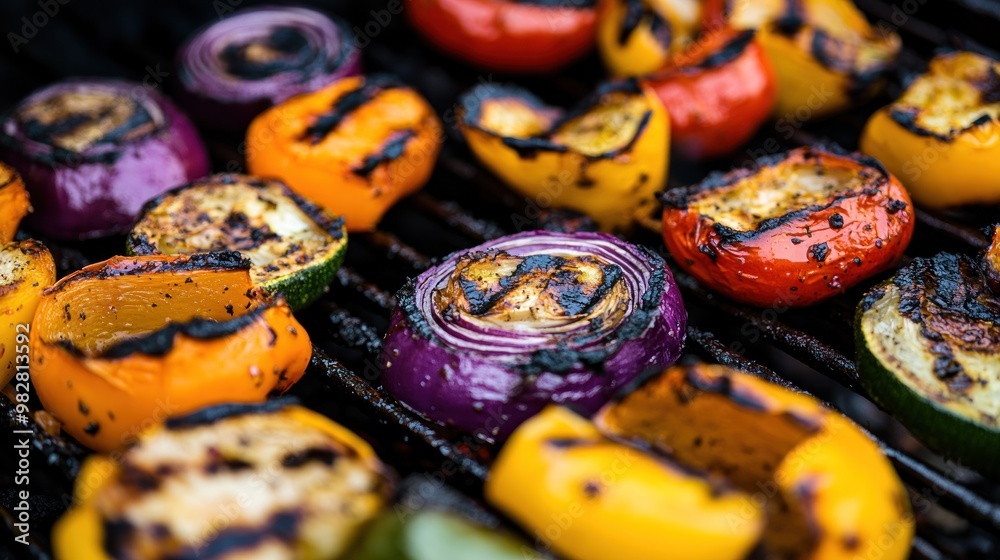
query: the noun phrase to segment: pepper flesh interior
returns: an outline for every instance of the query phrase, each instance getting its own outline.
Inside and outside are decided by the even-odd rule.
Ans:
[[[894,117],[902,118],[918,128],[944,138],[951,138],[979,123],[1000,120],[1000,63],[978,54],[967,52],[960,52],[935,58],[930,65],[929,72],[919,76],[890,108]]]
[[[56,147],[79,153],[102,143],[123,144],[148,135],[161,125],[157,121],[157,114],[135,100],[111,91],[95,88],[59,93],[31,104],[21,109],[17,116],[27,136],[33,140]]]
[[[360,526],[372,518],[381,507],[387,485],[370,457],[328,433],[305,424],[286,411],[276,414],[246,414],[195,427],[170,427],[154,432],[124,454],[116,478],[96,491],[92,504],[105,525],[104,548],[116,558],[153,559],[188,557],[185,553],[199,551],[207,557],[283,558],[288,557],[317,560],[341,557]],[[228,521],[220,527],[219,516]],[[239,535],[257,535],[253,539]]]
[[[197,318],[221,322],[241,317],[259,307],[262,298],[252,287],[247,269],[218,269],[171,270],[170,264],[161,263],[154,264],[148,272],[106,276],[100,283],[92,284],[92,289],[79,289],[74,285],[87,276],[82,276],[52,288],[64,313],[38,313],[34,327],[39,333],[47,333],[50,342],[63,341],[69,342],[87,357],[98,357],[110,346],[158,331],[173,323],[183,323]]]
[[[503,251],[465,254],[458,262],[454,272],[443,287],[434,292],[435,304],[443,316],[448,317],[448,309],[456,309],[467,319],[482,321],[494,326],[508,329],[553,327],[575,322],[586,316],[602,317],[604,327],[617,325],[624,316],[629,291],[621,280],[622,269],[595,256],[563,254],[537,254],[524,257],[512,255]]]
[[[827,161],[791,164],[786,161],[777,164],[760,168],[758,172],[729,186],[703,191],[691,205],[691,210],[707,217],[722,225],[738,231],[750,231],[755,229],[763,222],[814,205],[822,205],[841,195],[860,189],[864,184],[864,179],[856,169],[834,165]]]

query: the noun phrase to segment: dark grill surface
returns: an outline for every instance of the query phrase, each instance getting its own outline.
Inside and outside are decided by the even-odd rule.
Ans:
[[[404,16],[387,11],[396,1],[306,2],[349,19],[363,49],[366,70],[392,72],[422,91],[443,117],[450,132],[435,173],[424,191],[393,208],[376,232],[351,237],[348,259],[329,295],[301,315],[317,346],[311,370],[292,392],[304,402],[356,430],[376,445],[381,456],[403,473],[423,472],[478,497],[493,450],[473,439],[426,423],[381,392],[375,360],[396,290],[404,281],[446,254],[507,233],[530,228],[545,208],[508,190],[476,164],[454,131],[454,105],[460,92],[480,81],[518,81],[550,101],[566,104],[583,95],[603,75],[596,54],[557,75],[525,79],[478,72],[434,53],[407,27]],[[856,382],[851,326],[855,304],[871,282],[829,302],[806,310],[758,309],[735,304],[701,288],[691,277],[673,268],[691,315],[687,351],[703,359],[731,364],[772,381],[809,392],[835,406],[872,433],[907,484],[917,517],[918,534],[912,556],[919,558],[1000,558],[1000,485],[926,450],[901,427],[870,403]],[[0,30],[28,38],[16,54],[8,43],[0,46],[0,106],[5,110],[32,90],[67,76],[112,76],[147,82],[169,93],[173,54],[181,41],[199,25],[256,2],[237,0],[181,0],[160,3],[101,0],[51,0],[59,9],[30,39],[21,28],[43,9],[35,0],[4,0],[0,9]],[[884,95],[847,114],[823,122],[803,124],[795,114],[765,125],[755,139],[732,159],[695,167],[671,161],[671,186],[697,181],[709,171],[744,164],[754,158],[803,144],[836,143],[853,150],[867,115],[900,92],[908,76],[921,71],[935,48],[965,47],[998,56],[987,48],[1000,28],[1000,5],[981,0],[907,0],[896,3],[860,0],[859,5],[881,27],[898,30],[906,45],[897,75]],[[46,559],[50,526],[70,501],[71,482],[85,453],[72,440],[50,437],[37,428],[32,440],[31,485],[31,547],[10,543],[14,501],[10,433],[14,416],[7,399],[0,399],[3,425],[0,470],[0,511],[4,518],[0,556]],[[942,250],[973,252],[986,246],[979,228],[998,216],[996,207],[945,214],[918,213],[918,227],[908,257],[930,255]],[[61,275],[124,250],[122,238],[55,246]],[[216,172],[242,170],[241,138],[206,135]],[[653,218],[631,239],[666,254]]]

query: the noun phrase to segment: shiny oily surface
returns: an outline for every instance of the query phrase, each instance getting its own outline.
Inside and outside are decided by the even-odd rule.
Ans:
[[[342,555],[362,526],[377,515],[392,489],[391,479],[367,443],[337,424],[304,408],[271,403],[262,405],[226,406],[201,410],[189,416],[173,418],[147,432],[117,460],[102,456],[89,459],[76,485],[78,502],[57,526],[54,535],[56,557],[60,560],[164,560],[177,557],[266,559],[294,557],[303,560],[326,560]],[[220,512],[226,512],[223,523],[218,522]]]

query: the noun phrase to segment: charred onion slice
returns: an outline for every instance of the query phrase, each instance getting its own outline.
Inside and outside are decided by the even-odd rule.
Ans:
[[[837,113],[866,99],[882,88],[886,75],[894,66],[901,47],[900,37],[890,29],[873,27],[861,11],[849,0],[767,0],[748,2],[727,2],[715,0],[709,4],[716,6],[726,4],[729,10],[727,24],[739,29],[756,29],[760,41],[776,70],[778,79],[778,97],[776,113],[780,122],[800,123],[806,120]],[[717,23],[722,19],[718,9],[708,9],[705,16],[710,22]]]
[[[606,560],[610,558],[639,558],[653,560],[736,560],[745,558],[760,538],[765,516],[751,496],[721,485],[705,475],[660,456],[651,454],[603,436],[592,423],[564,408],[552,405],[517,428],[493,464],[485,488],[485,498],[562,556],[576,560]]]
[[[358,74],[360,70],[360,54],[344,24],[332,20],[322,13],[301,7],[266,7],[242,11],[199,30],[181,49],[178,56],[178,96],[189,113],[200,122],[218,129],[241,130],[260,112],[295,95],[316,90],[340,78]]]
[[[766,499],[767,523],[763,543],[775,557],[817,558],[877,558],[900,560],[907,558],[914,529],[907,493],[887,460],[873,441],[852,422],[812,398],[722,366],[695,365],[672,368],[653,378],[619,402],[610,404],[595,417],[598,428],[604,433],[670,452],[677,462],[724,476],[741,490],[755,495],[754,504]]]
[[[32,194],[34,211],[27,219],[33,229],[51,237],[63,239],[86,238],[128,231],[144,201],[171,188],[207,174],[209,167],[205,149],[193,125],[165,98],[140,84],[106,80],[75,80],[55,84],[34,93],[17,105],[0,123],[0,157],[18,170]]]
[[[0,162],[0,245],[13,241],[21,220],[30,212],[31,208],[28,193],[23,182],[17,172],[12,168]]]
[[[977,203],[1000,203],[1000,185],[993,179],[1000,175],[1000,62],[973,52],[954,52],[935,57],[930,64],[929,71],[912,82],[901,97],[872,115],[861,136],[861,149],[884,163],[888,169],[901,178],[917,203],[935,208]]]
[[[252,262],[251,275],[254,284],[273,294],[282,293],[293,310],[300,309],[320,296],[334,278],[346,251],[346,232],[342,220],[293,193],[280,181],[258,179],[243,175],[215,175],[175,189],[147,203],[127,240],[130,253],[141,255],[164,254],[193,254],[224,250],[236,251]]]
[[[328,560],[341,557],[361,528],[377,515],[391,491],[392,479],[369,445],[347,429],[305,408],[279,401],[265,404],[227,405],[202,409],[185,416],[175,417],[144,432],[133,445],[114,456],[94,456],[86,461],[76,482],[76,503],[55,526],[53,543],[58,560],[136,560],[260,558],[294,558],[302,560]]]
[[[446,53],[471,64],[489,69],[510,72],[540,73],[554,70],[581,57],[593,46],[597,19],[596,0],[553,1],[549,0],[405,0],[405,11],[412,24],[427,40]]]
[[[31,378],[43,406],[61,421],[65,430],[83,444],[98,451],[110,451],[133,439],[141,429],[172,414],[181,414],[218,402],[261,402],[272,392],[284,392],[302,376],[311,356],[310,338],[281,297],[269,298],[251,283],[250,262],[233,253],[220,252],[203,255],[118,257],[89,266],[66,277],[44,292],[31,332]]]
[[[432,420],[473,433],[489,441],[504,439],[518,424],[551,402],[566,403],[592,413],[616,391],[649,367],[671,364],[679,355],[685,335],[686,314],[672,276],[659,255],[604,234],[533,231],[501,238],[453,256],[407,283],[397,295],[398,306],[392,316],[380,358],[383,386],[401,401]]]
[[[0,245],[0,390],[16,376],[19,383],[28,383],[28,367],[31,360],[27,344],[30,327],[43,290],[55,282],[56,272],[53,258],[45,246],[34,239]]]
[[[741,168],[722,175],[712,175],[699,185],[672,190],[664,194],[663,234],[667,246],[679,265],[702,283],[735,300],[758,306],[805,306],[826,299],[893,265],[902,255],[912,236],[915,221],[908,194],[896,179],[872,158],[809,146],[758,160],[754,169]]]
[[[726,154],[746,142],[770,115],[776,96],[776,80],[773,68],[755,38],[753,30],[715,29],[700,33],[701,8],[697,2],[689,0],[614,0],[607,3],[606,12],[599,25],[598,45],[606,66],[617,76],[640,76],[657,94],[669,113],[672,140],[679,152],[690,158],[710,158]]]
[[[918,258],[898,272],[895,277],[871,290],[862,301],[855,324],[861,382],[871,396],[926,444],[972,467],[982,469],[995,476],[1000,474],[1000,331],[1000,296],[990,291],[978,263],[970,257],[942,253],[932,258]]]
[[[373,229],[387,210],[400,199],[420,189],[432,172],[443,137],[440,121],[430,106],[415,90],[388,76],[346,78],[318,91],[298,96],[269,110],[254,120],[247,133],[247,159],[250,172],[258,176],[279,178],[301,195],[344,217],[349,231],[363,231]]]
[[[664,185],[669,153],[669,127],[667,114],[653,92],[631,80],[605,83],[567,113],[544,105],[537,97],[517,87],[484,83],[462,96],[459,111],[459,125],[472,151],[483,164],[526,198],[528,205],[546,207],[553,205],[583,212],[596,220],[603,230],[624,230],[630,228],[636,214],[652,210],[655,192]]]

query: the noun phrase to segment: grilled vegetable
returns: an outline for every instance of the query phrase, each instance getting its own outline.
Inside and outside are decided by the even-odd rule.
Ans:
[[[1000,296],[990,291],[978,263],[971,257],[943,253],[931,258],[918,258],[897,272],[895,277],[871,290],[861,302],[855,322],[859,371],[862,384],[874,400],[896,417],[916,436],[928,445],[970,466],[1000,477],[1000,400],[996,397],[1000,382]]]
[[[701,10],[697,3],[659,0],[609,0],[605,5],[599,28],[598,45],[606,66],[617,76],[640,76],[656,92],[670,116],[671,136],[675,146],[685,157],[701,159],[724,155],[746,142],[769,116],[776,98],[776,80],[773,69],[751,30],[715,29],[699,35]]]
[[[606,560],[610,558],[739,560],[745,558],[760,538],[764,523],[763,513],[750,495],[720,485],[714,480],[664,457],[650,454],[603,436],[592,423],[554,404],[523,424],[500,451],[485,485],[485,498],[568,560]]]
[[[711,25],[725,24],[740,29],[756,29],[758,38],[775,68],[778,80],[778,98],[776,112],[779,124],[801,123],[807,120],[837,113],[870,97],[883,87],[886,75],[894,66],[901,47],[901,41],[898,35],[886,28],[874,28],[850,0],[767,0],[748,2],[728,2],[712,0],[704,15]],[[728,14],[723,14],[722,5],[728,9]]]
[[[459,106],[459,126],[472,151],[483,164],[526,198],[529,204],[545,207],[553,205],[583,212],[596,220],[603,230],[624,230],[630,228],[636,214],[649,212],[655,203],[653,194],[664,185],[669,153],[669,127],[667,114],[653,92],[631,80],[604,84],[567,113],[545,105],[535,96],[517,87],[482,84],[464,95]]]
[[[163,97],[140,84],[107,80],[75,80],[55,84],[34,93],[17,105],[0,123],[0,157],[18,171],[31,192],[34,211],[27,219],[31,228],[50,237],[62,239],[88,238],[127,231],[144,202],[170,188],[205,175],[209,169],[205,148],[188,119]]]
[[[597,415],[595,422],[604,433],[670,451],[674,459],[688,466],[723,475],[740,489],[753,495],[752,502],[766,508],[765,548],[777,558],[847,559],[878,558],[888,560],[908,558],[914,527],[906,491],[893,470],[872,440],[850,421],[811,398],[722,366],[693,365],[673,368],[653,378],[619,402],[610,404]]]
[[[183,45],[178,55],[178,98],[190,115],[200,122],[218,129],[242,131],[258,113],[295,95],[316,90],[340,78],[358,74],[360,70],[360,54],[345,25],[311,9],[296,7],[265,7],[246,10],[202,28]]]
[[[984,255],[983,262],[985,276],[988,282],[995,294],[1000,295],[1000,224],[992,226],[992,240]]]
[[[280,181],[258,179],[243,175],[215,175],[175,189],[147,203],[127,240],[130,254],[146,255],[161,254],[193,254],[224,250],[237,251],[252,262],[251,275],[254,284],[273,294],[282,293],[293,311],[302,308],[321,295],[334,278],[346,252],[347,239],[343,221],[294,194]]]
[[[401,288],[380,355],[383,386],[401,401],[432,420],[474,433],[487,441],[503,440],[516,426],[551,402],[570,404],[586,412],[594,412],[620,388],[649,367],[664,367],[678,358],[684,340],[687,316],[669,270],[658,255],[605,234],[532,231],[500,238],[450,257]]]
[[[517,560],[540,560],[542,556],[534,554],[525,542],[510,535],[480,526],[455,514],[434,510],[416,511],[404,518],[395,512],[385,512],[365,534],[357,551],[347,556],[347,560]]]
[[[722,175],[712,175],[700,184],[670,191],[664,195],[663,233],[666,244],[679,265],[707,286],[735,300],[762,307],[807,306],[833,296],[896,263],[911,239],[915,223],[909,197],[899,181],[872,158],[812,146],[757,160],[755,169],[741,168]]]
[[[512,72],[540,73],[553,70],[579,58],[592,48],[597,23],[596,0],[574,0],[562,2],[539,0],[405,0],[405,10],[411,23],[427,40],[446,53],[468,63],[493,70]]]
[[[912,82],[900,98],[875,113],[867,123],[860,140],[861,149],[884,163],[888,169],[901,178],[917,204],[935,208],[976,203],[1000,203],[1000,185],[993,179],[1000,174],[1000,62],[972,52],[953,52],[938,56],[931,61],[929,71]]]
[[[30,342],[32,382],[44,407],[61,421],[64,430],[85,445],[99,451],[109,451],[131,441],[141,429],[169,415],[182,414],[207,405],[225,402],[259,402],[272,392],[284,392],[302,376],[312,354],[308,335],[280,297],[268,298],[251,283],[250,262],[233,253],[224,252],[190,256],[116,257],[69,275],[44,292],[35,316]]]
[[[28,214],[31,209],[28,193],[21,178],[14,169],[0,162],[0,244],[5,244],[13,241],[21,220]]]
[[[401,198],[420,189],[431,175],[443,137],[441,124],[433,110],[416,91],[388,76],[380,75],[363,78],[346,78],[316,92],[301,95],[269,110],[254,120],[247,133],[247,161],[250,172],[256,176],[280,178],[301,195],[323,206],[335,214],[345,216],[348,231],[363,231],[373,229],[387,210]]]
[[[55,527],[52,542],[57,560],[163,560],[189,557],[204,560],[243,558],[293,558],[301,560],[328,560],[341,557],[361,528],[378,514],[391,490],[392,480],[368,444],[345,428],[305,408],[279,401],[263,404],[217,406],[170,419],[144,432],[133,445],[112,456],[97,456],[87,459],[76,482],[74,505]]]
[[[18,382],[27,382],[30,357],[27,344],[32,320],[43,290],[55,282],[56,272],[53,258],[45,246],[34,239],[0,245],[0,390],[17,375]]]

